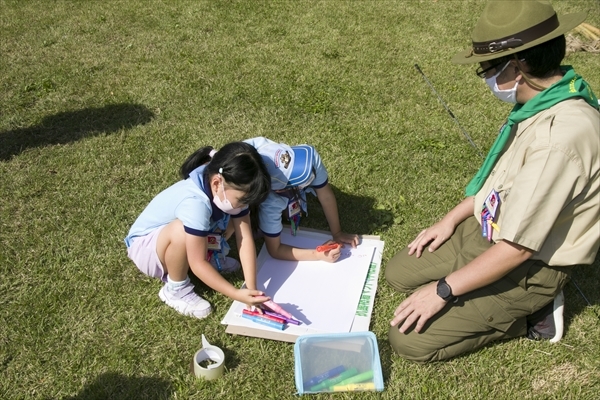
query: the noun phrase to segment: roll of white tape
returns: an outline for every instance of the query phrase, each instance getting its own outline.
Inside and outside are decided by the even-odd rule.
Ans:
[[[202,334],[202,348],[195,353],[193,361],[193,369],[196,377],[208,380],[215,380],[223,375],[225,357],[223,351],[219,348],[210,344]]]

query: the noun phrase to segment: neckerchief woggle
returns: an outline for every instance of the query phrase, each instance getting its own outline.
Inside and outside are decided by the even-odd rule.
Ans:
[[[465,196],[472,196],[476,195],[491,172],[496,162],[508,141],[513,126],[547,109],[564,100],[576,97],[580,97],[597,110],[599,107],[598,100],[592,91],[588,83],[580,76],[576,74],[572,66],[560,66],[564,74],[562,79],[538,94],[524,104],[516,104],[511,111],[506,122],[501,129],[499,134],[492,146],[483,163],[479,170],[467,186],[465,190]]]

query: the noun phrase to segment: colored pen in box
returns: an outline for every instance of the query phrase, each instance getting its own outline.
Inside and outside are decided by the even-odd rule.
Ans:
[[[309,388],[309,391],[313,392],[320,391],[327,388],[335,385],[340,382],[357,374],[358,372],[356,368],[352,368],[342,372],[338,375],[331,378],[327,379],[316,385]]]
[[[370,370],[353,376],[338,383],[340,386],[352,384],[356,383],[360,383],[374,379],[373,378],[374,374],[372,370]],[[334,390],[333,387],[330,389]]]
[[[329,378],[336,376],[345,371],[345,366],[341,365],[329,370],[324,372],[304,382],[304,386],[306,387],[310,387],[316,385],[321,382]]]
[[[244,308],[243,313],[243,314],[250,315],[261,318],[267,319],[278,323],[285,324],[287,320],[280,318],[264,314],[262,314],[256,311],[252,311],[245,309]]]
[[[375,384],[372,382],[369,382],[365,383],[359,383],[343,385],[339,385],[333,386],[333,391],[360,391],[375,390]]]
[[[246,314],[242,314],[242,318],[248,319],[256,323],[270,327],[279,330],[283,330],[284,328],[284,324],[278,323],[277,322],[262,318],[259,318],[255,316]]]

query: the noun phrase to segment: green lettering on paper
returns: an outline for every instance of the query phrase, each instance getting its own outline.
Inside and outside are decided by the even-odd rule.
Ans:
[[[377,266],[375,263],[371,263],[367,275],[365,285],[363,289],[355,315],[363,317],[367,317],[368,315],[369,304],[371,299],[371,293],[373,286],[372,284]]]

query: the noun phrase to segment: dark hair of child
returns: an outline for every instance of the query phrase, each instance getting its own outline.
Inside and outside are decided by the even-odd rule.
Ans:
[[[270,190],[271,184],[270,176],[261,157],[255,148],[249,144],[242,142],[232,142],[221,147],[211,159],[210,153],[213,148],[209,146],[198,149],[185,160],[180,169],[180,174],[183,179],[187,179],[192,171],[202,165],[206,164],[205,175],[210,179],[213,175],[221,173],[226,183],[235,189],[246,193],[239,200],[242,204],[251,205],[258,204],[265,200]]]

